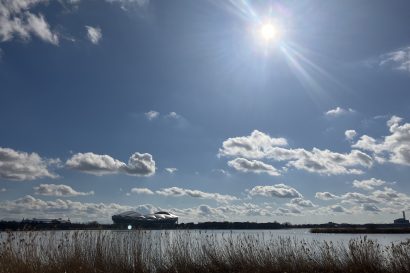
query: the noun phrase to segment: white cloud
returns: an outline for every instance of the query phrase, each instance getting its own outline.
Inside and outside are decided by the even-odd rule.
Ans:
[[[381,211],[379,207],[374,204],[362,204],[361,206],[364,211],[376,212],[376,213]]]
[[[44,41],[57,45],[59,41],[57,34],[52,32],[49,25],[42,14],[33,14],[30,10],[38,6],[39,4],[49,2],[46,0],[15,0],[11,1],[0,1],[0,41],[6,41],[11,40],[17,36],[25,40],[30,39],[31,35],[35,35]]]
[[[333,117],[337,117],[349,114],[355,113],[355,110],[351,109],[352,108],[345,109],[340,107],[336,107],[336,108],[330,110],[326,112],[325,113],[326,116]]]
[[[344,207],[340,205],[333,205],[329,207],[332,212],[341,213],[345,213],[349,211]]]
[[[94,44],[98,44],[102,38],[102,33],[101,28],[98,27],[86,26],[85,27],[87,31],[87,36],[90,41]]]
[[[380,61],[379,66],[389,67],[393,69],[402,71],[406,72],[410,72],[410,46],[409,46],[391,52],[380,56]]]
[[[27,218],[69,218],[74,221],[79,221],[81,222],[95,220],[99,222],[111,222],[111,216],[116,213],[133,209],[141,209],[140,206],[136,207],[125,206],[113,203],[109,204],[101,203],[85,203],[68,200],[57,199],[54,201],[46,201],[27,195],[26,196],[12,201],[4,201],[0,203],[0,215],[16,219]]]
[[[6,192],[8,190],[6,188],[2,188],[1,187],[0,192]]]
[[[390,120],[388,120],[387,125],[391,134],[379,140],[366,135],[361,136],[359,140],[351,147],[362,149],[368,151],[373,152],[379,163],[382,163],[386,161],[397,164],[406,165],[410,165],[410,123],[406,123],[402,124],[402,118],[396,116],[392,116]]]
[[[130,192],[133,193],[138,194],[142,194],[153,195],[154,193],[154,192],[147,188],[132,188]]]
[[[351,141],[352,140],[356,137],[357,133],[355,130],[346,130],[345,132],[345,136],[347,140]]]
[[[353,187],[362,189],[368,191],[370,191],[374,189],[374,187],[376,187],[384,185],[386,182],[382,180],[374,178],[370,178],[372,179],[363,180],[359,181],[360,180],[354,180],[353,183]]]
[[[151,111],[144,113],[145,117],[149,120],[150,120],[150,121],[155,119],[159,117],[160,113],[156,111],[152,110]]]
[[[248,160],[244,158],[237,158],[228,162],[228,165],[238,171],[243,172],[264,173],[265,173],[272,176],[279,176],[280,174],[278,170],[274,167],[270,165],[260,161],[256,160]]]
[[[39,195],[48,196],[82,196],[93,195],[95,191],[85,192],[79,192],[75,190],[71,187],[67,185],[61,185],[63,184],[58,185],[54,184],[40,184],[39,186],[35,187],[34,186],[35,194]]]
[[[175,173],[175,172],[179,170],[176,168],[165,168],[166,171],[171,174]]]
[[[249,191],[250,196],[255,196],[257,195],[270,197],[287,198],[299,198],[303,197],[297,190],[287,185],[283,184],[276,184],[272,186],[256,186]]]
[[[361,193],[353,192],[349,192],[341,196],[341,198],[343,203],[348,203],[367,204],[371,204],[380,203],[380,201],[372,196],[369,196]]]
[[[363,173],[362,167],[370,168],[373,164],[373,160],[370,156],[363,152],[358,150],[353,150],[348,153],[339,153],[328,150],[322,150],[314,148],[310,151],[301,148],[295,149],[280,147],[277,146],[288,144],[285,138],[274,139],[263,133],[255,130],[250,136],[230,138],[223,142],[222,148],[219,149],[219,156],[239,157],[249,159],[260,159],[264,158],[276,161],[287,161],[287,167],[293,167],[297,169],[327,175],[352,174],[359,174]]]
[[[180,115],[175,112],[170,112],[170,113],[166,115],[166,118],[176,119],[180,119],[181,117],[181,115]]]
[[[269,154],[274,147],[279,146],[287,146],[287,140],[283,138],[272,138],[268,135],[264,133],[254,129],[250,136],[247,136],[230,138],[224,141],[220,150],[219,148],[219,156],[234,156],[248,158],[262,158]]]
[[[33,180],[41,178],[54,178],[58,177],[57,175],[52,173],[48,168],[52,165],[60,164],[58,159],[48,159],[42,158],[36,153],[29,153],[18,151],[8,148],[0,148],[0,179],[10,180],[17,181],[22,181]]]
[[[150,0],[106,0],[107,2],[114,3],[116,2],[122,4],[135,4],[139,6],[139,7],[143,7],[147,6],[150,2]]]
[[[290,200],[292,201],[289,203],[303,207],[315,207],[315,205],[309,200],[304,199],[299,197],[300,198],[295,198]]]
[[[149,176],[155,174],[155,162],[150,154],[146,153],[142,154],[137,152],[132,155],[129,159],[128,164],[115,159],[108,155],[100,155],[89,152],[87,153],[78,153],[74,155],[66,161],[66,166],[72,169],[77,170],[91,174],[96,175],[101,175],[119,173],[124,173],[129,175],[144,176]]]
[[[322,200],[331,200],[340,198],[338,196],[328,192],[316,192],[315,197],[316,198]]]
[[[180,197],[185,196],[194,197],[192,198],[209,199],[214,200],[221,203],[227,203],[229,202],[238,200],[238,198],[234,196],[229,195],[225,195],[217,193],[210,193],[197,190],[186,189],[177,187],[172,187],[170,188],[166,188],[159,190],[155,191],[155,193],[164,196]]]

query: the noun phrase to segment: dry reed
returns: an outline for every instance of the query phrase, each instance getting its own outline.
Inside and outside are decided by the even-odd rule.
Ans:
[[[250,272],[254,273],[261,272],[332,272],[336,273],[349,272],[391,272],[399,273],[410,272],[410,241],[381,247],[377,242],[364,237],[350,241],[346,244],[321,241],[299,241],[294,238],[278,237],[273,234],[234,234],[230,233],[218,234],[206,232],[172,231],[135,231],[127,232],[105,231],[55,231],[53,232],[19,232],[1,233],[0,258],[0,273],[61,273],[94,273],[172,272]]]

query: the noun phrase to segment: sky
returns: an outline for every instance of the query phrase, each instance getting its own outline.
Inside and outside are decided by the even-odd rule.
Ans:
[[[410,19],[410,1],[399,1],[239,0],[174,0],[0,0],[0,219],[46,218],[68,218],[75,222],[96,221],[109,224],[113,214],[131,210],[147,213],[165,209],[179,216],[180,222],[235,221],[310,223],[389,223],[410,209]]]

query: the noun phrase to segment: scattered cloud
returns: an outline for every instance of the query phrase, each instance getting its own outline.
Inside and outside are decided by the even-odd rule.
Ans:
[[[214,200],[221,203],[227,203],[229,202],[238,200],[238,198],[234,196],[229,195],[225,195],[217,193],[210,193],[197,190],[186,189],[177,187],[172,187],[168,188],[165,188],[154,192],[157,194],[164,196],[180,197],[185,196],[194,197],[192,198],[209,199]]]
[[[372,179],[358,181],[360,180],[354,180],[353,183],[353,187],[362,189],[368,191],[374,190],[375,187],[378,187],[383,185],[387,183],[386,182],[382,180],[374,178],[370,178]]]
[[[165,116],[166,118],[175,119],[180,119],[181,117],[181,115],[180,115],[175,112],[171,112]]]
[[[388,67],[392,69],[406,72],[410,72],[410,46],[406,47],[404,47],[399,49],[380,56],[380,60],[379,65],[383,67]]]
[[[213,169],[212,172],[218,174],[225,176],[231,176],[231,174],[227,171],[223,169]]]
[[[1,187],[0,192],[6,192],[8,190],[6,188],[2,188]]]
[[[219,156],[234,156],[248,158],[263,158],[272,151],[273,147],[282,146],[287,146],[288,144],[286,138],[273,138],[266,134],[255,129],[250,136],[247,136],[230,138],[224,141],[220,150],[219,148]]]
[[[265,173],[272,176],[279,176],[280,174],[278,170],[274,167],[270,165],[260,161],[256,160],[248,160],[244,158],[237,158],[228,162],[228,165],[238,171],[243,172],[264,173]]]
[[[58,176],[50,171],[49,168],[52,165],[58,165],[60,161],[57,159],[48,159],[40,157],[37,153],[29,153],[18,151],[8,148],[0,148],[0,179],[10,180],[17,181],[24,181],[33,180],[41,178],[57,178]]]
[[[352,114],[356,111],[350,108],[346,109],[340,107],[336,107],[336,108],[328,110],[326,113],[325,111],[325,115],[331,117],[338,117],[343,116],[348,114]]]
[[[365,211],[375,212],[379,212],[381,211],[378,206],[377,206],[374,204],[362,204],[362,209]]]
[[[351,141],[356,137],[357,133],[355,130],[346,130],[345,132],[345,136],[347,140]]]
[[[303,197],[297,190],[287,185],[283,184],[276,184],[272,186],[256,186],[249,191],[250,196],[255,196],[257,195],[269,197],[288,198],[299,198]]]
[[[315,207],[315,205],[309,200],[307,200],[299,197],[297,198],[291,199],[291,202],[289,203],[303,207]]]
[[[132,188],[130,192],[132,193],[139,194],[153,195],[154,193],[154,192],[147,188]]]
[[[86,203],[67,200],[57,199],[54,201],[45,201],[41,199],[38,199],[30,195],[27,195],[12,201],[4,201],[0,203],[0,215],[16,219],[27,218],[70,218],[71,220],[84,222],[87,221],[96,220],[100,222],[111,222],[111,216],[116,213],[133,209],[135,210],[140,209],[145,209],[140,206],[136,207],[125,206],[113,203],[109,204],[101,203]]]
[[[176,168],[165,168],[166,171],[171,174],[175,173],[175,172],[179,170]]]
[[[82,196],[93,195],[95,191],[85,192],[79,192],[75,190],[71,187],[67,185],[61,185],[63,184],[58,185],[54,184],[41,184],[38,186],[34,187],[35,193],[36,195],[51,196],[66,196],[64,197],[73,196]]]
[[[340,205],[333,205],[329,207],[332,212],[341,213],[345,213],[349,211],[344,207]]]
[[[218,156],[238,157],[248,159],[269,159],[275,161],[287,161],[286,167],[292,167],[301,170],[324,175],[357,174],[363,174],[362,168],[370,168],[373,164],[373,158],[362,151],[357,150],[353,150],[348,153],[339,153],[328,150],[321,150],[315,147],[310,151],[300,148],[294,149],[290,148],[280,147],[277,145],[287,145],[287,140],[282,138],[274,139],[263,133],[255,130],[250,136],[230,138],[223,142],[222,146],[219,150]]]
[[[315,197],[316,198],[322,200],[330,200],[337,199],[340,197],[338,196],[328,192],[316,192]]]
[[[410,123],[402,123],[402,118],[396,116],[392,116],[387,122],[387,125],[391,134],[382,138],[383,139],[376,140],[375,138],[365,135],[361,136],[360,138],[352,147],[372,152],[379,163],[389,162],[397,164],[406,165],[410,166]]]
[[[120,3],[122,5],[136,4],[137,6],[142,7],[146,7],[150,2],[150,0],[106,0],[107,2],[114,3]]]
[[[42,14],[35,14],[30,11],[39,5],[49,2],[46,0],[15,0],[13,1],[0,1],[0,41],[9,41],[16,37],[26,40],[30,39],[32,35],[34,35],[46,42],[57,45],[59,41],[57,34],[51,30],[49,25]]]
[[[97,27],[87,26],[89,25],[85,26],[85,27],[87,31],[87,38],[94,44],[98,44],[102,38],[102,32],[101,28]]]
[[[144,113],[145,117],[150,121],[155,119],[159,117],[160,113],[156,111],[152,110],[151,111]]]
[[[89,152],[87,153],[80,153],[74,154],[71,158],[66,161],[66,166],[72,169],[95,175],[100,175],[120,173],[124,173],[129,175],[144,176],[152,176],[155,172],[155,162],[150,154],[146,153],[142,154],[137,152],[132,155],[129,159],[127,164],[111,157],[112,156],[106,155],[100,155]]]

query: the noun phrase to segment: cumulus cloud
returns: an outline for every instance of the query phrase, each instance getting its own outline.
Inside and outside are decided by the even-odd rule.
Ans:
[[[339,196],[333,194],[328,192],[316,192],[315,197],[316,198],[322,200],[331,200],[339,198]]]
[[[156,111],[152,110],[150,111],[149,111],[145,113],[144,114],[146,118],[150,121],[155,119],[159,117],[160,113]]]
[[[362,208],[364,211],[375,212],[376,212],[376,213],[381,211],[378,206],[377,206],[374,204],[362,204]]]
[[[175,173],[175,172],[179,170],[176,168],[165,168],[166,171],[171,174]]]
[[[273,138],[266,134],[255,129],[250,136],[247,136],[230,138],[224,141],[220,150],[219,148],[219,156],[234,156],[248,158],[263,158],[270,153],[273,147],[282,146],[287,146],[287,140],[283,138]]]
[[[111,157],[112,156],[106,155],[100,155],[89,152],[87,153],[78,153],[74,155],[66,161],[66,166],[72,169],[77,170],[91,174],[96,175],[101,175],[119,173],[124,173],[129,175],[144,176],[149,176],[155,174],[155,162],[150,154],[146,153],[142,154],[137,152],[132,155],[129,159],[127,164]]]
[[[403,210],[409,208],[408,204],[410,201],[410,196],[404,193],[399,192],[389,187],[384,187],[383,189],[375,190],[371,192],[367,192],[366,194],[354,192],[348,192],[339,196],[327,192],[325,193],[317,193],[316,198],[327,200],[336,200],[341,203],[335,205],[339,206],[342,204],[345,206],[350,206],[350,208],[343,212],[351,213],[372,212],[376,213],[381,212],[397,213]],[[363,180],[366,189],[370,181],[370,187],[384,185],[386,182],[374,179],[372,180]],[[326,210],[333,211],[331,207],[323,207],[317,209],[317,212],[321,212],[326,213]]]
[[[363,180],[359,181],[360,180],[354,180],[353,183],[353,187],[362,189],[368,191],[374,190],[374,187],[378,187],[384,185],[386,182],[382,180],[374,178],[370,178],[372,179]]]
[[[157,191],[154,193],[164,196],[180,197],[185,196],[194,197],[192,198],[209,199],[214,200],[221,203],[227,203],[229,202],[238,200],[238,198],[234,196],[230,195],[225,195],[217,193],[210,193],[197,190],[186,189],[177,187],[172,187],[168,188],[165,188]]]
[[[243,172],[264,173],[265,173],[272,176],[279,176],[280,174],[278,170],[274,167],[273,166],[257,160],[248,160],[244,158],[237,158],[228,162],[228,165],[238,171]]]
[[[393,69],[402,71],[406,72],[410,72],[410,46],[402,48],[399,49],[380,56],[380,60],[379,65],[385,67],[389,67]]]
[[[61,185],[51,184],[40,184],[39,186],[35,187],[34,186],[35,194],[39,195],[48,196],[67,196],[65,197],[72,196],[82,196],[93,195],[95,191],[85,192],[79,192],[75,190],[71,187],[67,185],[59,184]]]
[[[130,192],[132,193],[139,194],[153,195],[154,193],[154,192],[147,188],[132,188]]]
[[[371,204],[380,203],[380,201],[372,196],[369,196],[361,193],[353,192],[349,192],[347,193],[342,195],[341,198],[343,203],[348,203],[367,204]]]
[[[67,200],[57,199],[54,201],[46,201],[34,197],[30,195],[10,201],[4,201],[0,203],[0,215],[16,219],[27,218],[70,218],[71,220],[84,222],[85,221],[89,221],[96,220],[100,222],[111,222],[111,215],[128,210],[137,210],[141,206],[135,207],[125,206],[113,203],[108,204],[102,203],[86,203]]]
[[[324,175],[357,174],[363,173],[362,168],[368,168],[372,166],[373,162],[373,158],[362,151],[357,150],[353,150],[348,153],[339,153],[328,150],[322,150],[314,148],[310,151],[300,148],[296,149],[281,147],[279,146],[288,144],[285,138],[274,139],[263,133],[255,130],[250,136],[230,138],[223,142],[218,154],[220,156],[238,157],[248,159],[267,159],[277,161],[283,161],[287,162],[287,167],[292,167],[297,169]]]
[[[49,25],[42,14],[35,14],[30,11],[40,4],[49,2],[46,0],[15,0],[13,1],[0,1],[0,40],[5,41],[11,40],[16,37],[26,40],[30,39],[31,35],[34,35],[44,41],[57,45],[59,41],[57,34],[52,32]]]
[[[387,125],[389,128],[390,134],[378,140],[369,136],[365,135],[361,136],[360,138],[352,147],[372,152],[377,159],[379,163],[388,162],[397,164],[406,165],[410,166],[410,123],[403,123],[403,119],[397,116],[393,116],[387,121]]]
[[[54,178],[58,177],[57,175],[52,173],[48,168],[52,165],[60,164],[58,159],[46,159],[41,157],[36,153],[29,153],[18,151],[8,148],[0,148],[0,179],[10,180],[17,181],[22,181],[33,180],[41,178]]]
[[[347,140],[351,141],[352,140],[356,137],[357,133],[355,130],[346,130],[345,132],[345,136]]]
[[[249,193],[252,197],[257,195],[270,197],[287,198],[299,198],[303,197],[297,190],[287,185],[283,184],[276,184],[272,186],[256,186],[249,191]]]
[[[345,213],[349,211],[344,207],[340,205],[333,205],[328,208],[333,212],[340,213]]]
[[[119,3],[123,5],[126,4],[135,4],[139,6],[140,7],[144,7],[148,5],[150,1],[151,0],[106,0],[107,2],[114,3]]]
[[[336,108],[328,110],[326,113],[325,111],[325,115],[331,117],[338,117],[343,116],[349,114],[355,113],[355,110],[351,109],[352,108],[345,109],[340,107],[336,107]]]
[[[165,116],[167,117],[165,118],[176,119],[180,119],[181,117],[181,115],[180,115],[175,112],[171,112]]]
[[[308,200],[301,198],[295,198],[293,199],[292,199],[290,203],[296,205],[303,207],[307,207],[307,208],[311,207],[315,207],[315,205],[309,200]]]
[[[86,26],[85,27],[87,31],[87,38],[94,44],[98,44],[102,38],[102,32],[101,28],[98,27]]]

